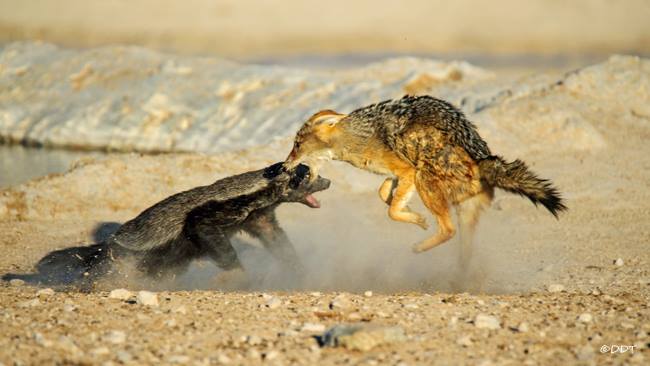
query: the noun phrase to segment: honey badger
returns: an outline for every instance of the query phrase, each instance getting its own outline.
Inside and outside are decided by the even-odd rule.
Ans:
[[[313,115],[297,132],[292,149],[285,162],[287,169],[306,161],[317,175],[318,167],[325,161],[333,159],[347,162],[356,167],[375,173],[389,176],[379,188],[380,198],[389,205],[388,214],[394,220],[415,224],[425,229],[429,226],[421,215],[411,210],[406,206],[416,190],[428,210],[437,218],[438,232],[433,236],[414,245],[414,252],[422,252],[448,241],[456,232],[450,216],[450,204],[458,207],[460,226],[471,232],[479,219],[480,211],[492,202],[494,187],[529,198],[535,204],[541,204],[555,216],[566,208],[558,191],[549,180],[538,178],[520,159],[510,162],[492,153],[471,122],[456,108],[449,103],[429,96],[405,96],[400,99],[385,101],[358,109],[346,115],[330,110],[323,110]],[[461,262],[466,264],[470,253],[468,243],[463,243]]]
[[[182,273],[193,259],[207,256],[224,270],[243,268],[229,239],[237,231],[243,231],[258,239],[273,255],[289,267],[299,270],[300,264],[294,248],[276,219],[275,210],[278,205],[287,202],[299,202],[313,208],[319,208],[321,203],[311,194],[327,189],[331,182],[321,176],[310,178],[309,168],[303,164],[289,170],[284,169],[280,162],[266,168],[221,179],[210,185],[198,187],[173,195],[146,209],[135,218],[125,223],[104,242],[88,246],[67,248],[49,253],[36,266],[37,274],[5,274],[3,280],[18,278],[32,283],[55,284],[72,284],[76,282],[92,281],[109,271],[112,260],[128,256],[135,257],[138,261],[137,268],[152,278]]]

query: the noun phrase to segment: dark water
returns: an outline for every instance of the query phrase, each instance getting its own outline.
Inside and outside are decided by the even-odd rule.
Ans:
[[[84,157],[98,157],[105,156],[105,153],[93,151],[75,151],[30,147],[25,147],[21,145],[4,145],[0,144],[0,189],[19,184],[38,177],[53,173],[59,173],[67,171],[72,163]]]

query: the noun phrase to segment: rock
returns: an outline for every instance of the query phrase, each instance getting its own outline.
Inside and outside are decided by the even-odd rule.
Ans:
[[[55,294],[55,292],[53,289],[49,288],[45,288],[38,291],[37,291],[36,295],[41,298],[45,298],[51,296]]]
[[[406,337],[403,328],[397,326],[393,327],[378,326],[361,324],[356,324],[352,325],[337,325],[331,328],[321,336],[319,338],[319,342],[321,346],[338,347],[343,347],[350,350],[363,351],[368,351],[376,346],[405,341]]]
[[[93,356],[109,355],[110,351],[107,347],[98,347],[91,350],[90,349],[90,354]]]
[[[477,328],[482,329],[489,329],[493,330],[501,328],[500,323],[498,318],[494,316],[483,314],[478,314],[474,320],[474,324]]]
[[[110,343],[115,344],[120,344],[125,342],[126,340],[126,335],[123,331],[115,330],[114,330],[107,333],[103,336],[103,340]]]
[[[411,303],[403,305],[404,308],[406,309],[415,310],[413,309],[417,309],[420,307],[416,304]]]
[[[186,305],[180,305],[172,310],[173,313],[179,313],[184,315],[187,314],[187,310],[185,306]]]
[[[275,350],[271,350],[267,352],[263,355],[263,356],[265,360],[272,360],[276,359],[279,355],[279,352]]]
[[[262,338],[256,335],[250,335],[246,337],[246,343],[253,346],[258,345],[260,345],[262,342]]]
[[[56,344],[57,347],[65,351],[74,355],[78,355],[82,353],[78,346],[77,346],[73,340],[68,337],[64,336],[60,336]]]
[[[322,324],[315,323],[311,323],[307,322],[308,323],[304,323],[300,330],[304,332],[322,332],[325,330],[325,326]]]
[[[36,307],[41,305],[41,303],[38,298],[34,298],[36,299],[29,300],[19,303],[18,307],[25,308]]]
[[[470,336],[468,335],[464,335],[466,336],[462,336],[457,339],[456,343],[464,347],[469,347],[473,345],[473,343]]]
[[[122,300],[125,301],[130,299],[134,297],[134,293],[128,290],[121,288],[120,289],[116,289],[112,290],[109,294],[109,298],[114,299]]]
[[[589,313],[583,313],[578,316],[578,321],[582,323],[588,323],[592,322],[593,318],[593,316]]]
[[[565,291],[565,287],[563,285],[559,284],[552,284],[548,286],[548,291],[552,293],[557,293]]]
[[[72,312],[76,310],[77,308],[76,304],[66,303],[63,307],[64,312]]]
[[[45,338],[42,334],[37,332],[36,334],[35,332],[33,337],[36,343],[41,346],[47,348],[52,346],[53,344],[53,342]]]
[[[516,328],[518,332],[520,332],[524,333],[529,331],[529,326],[527,322],[521,322]]]
[[[368,290],[369,291],[365,291],[364,294],[365,297],[371,297],[373,296],[373,292]]]
[[[186,364],[190,361],[190,357],[185,355],[174,355],[168,358],[168,362],[174,364]]]
[[[229,364],[231,361],[231,359],[226,355],[222,353],[221,353],[216,357],[216,361],[220,364]]]
[[[589,344],[585,344],[577,349],[575,352],[576,356],[580,361],[584,361],[589,360],[593,358],[595,354],[595,351],[593,347]]]
[[[256,360],[260,359],[261,356],[259,352],[254,348],[252,348],[247,351],[246,356],[251,359]]]
[[[624,265],[624,261],[622,258],[618,258],[612,262],[616,266],[620,267]]]
[[[116,352],[116,357],[121,363],[125,364],[130,362],[133,360],[133,356],[128,352],[123,350],[120,350]]]
[[[282,305],[282,301],[278,298],[276,297],[272,297],[265,303],[265,307],[271,309],[275,309],[281,306]]]
[[[11,279],[9,282],[10,285],[16,287],[23,286],[25,283],[25,281],[20,279]]]
[[[332,299],[332,300],[329,305],[329,308],[333,310],[339,309],[347,309],[351,307],[352,303],[347,298],[345,295],[339,295]]]
[[[139,291],[136,298],[137,303],[142,305],[156,307],[159,305],[157,294],[147,291]]]

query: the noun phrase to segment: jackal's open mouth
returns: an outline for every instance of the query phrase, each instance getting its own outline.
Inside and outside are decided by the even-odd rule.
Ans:
[[[322,206],[321,205],[318,199],[311,194],[309,194],[304,197],[304,203],[308,206],[312,208],[319,208]]]

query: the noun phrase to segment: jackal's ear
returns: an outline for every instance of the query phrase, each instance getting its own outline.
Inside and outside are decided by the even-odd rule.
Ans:
[[[315,126],[322,125],[333,126],[337,124],[341,119],[345,117],[345,115],[336,112],[332,110],[322,110],[312,116],[308,121]]]

